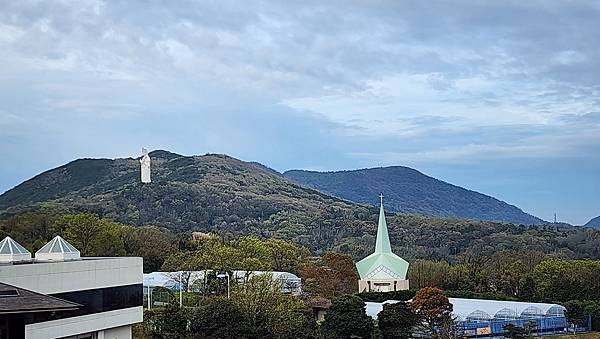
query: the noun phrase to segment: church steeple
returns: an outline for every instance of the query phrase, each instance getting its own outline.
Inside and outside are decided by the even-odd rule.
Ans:
[[[380,208],[376,239],[375,250],[373,253],[359,261],[356,265],[360,277],[359,284],[359,291],[389,291],[404,290],[409,288],[409,283],[406,279],[409,263],[392,252],[387,226],[383,204],[383,195],[380,195]]]
[[[380,196],[380,208],[378,226],[376,241],[375,253],[391,253],[391,248],[385,216],[385,213],[383,205],[383,193]]]

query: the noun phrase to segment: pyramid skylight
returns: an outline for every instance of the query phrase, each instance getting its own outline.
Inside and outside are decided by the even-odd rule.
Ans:
[[[31,253],[21,245],[8,236],[0,242],[0,263],[7,263],[27,261],[31,260]]]
[[[80,251],[73,246],[61,237],[57,235],[57,236],[50,241],[37,251],[35,255],[35,259],[41,261],[58,261],[73,260],[80,259]]]

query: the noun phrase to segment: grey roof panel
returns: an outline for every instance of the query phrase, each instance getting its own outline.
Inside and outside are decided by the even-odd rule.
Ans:
[[[13,313],[40,312],[75,310],[83,305],[78,304],[54,297],[46,295],[3,283],[0,283],[0,314]]]

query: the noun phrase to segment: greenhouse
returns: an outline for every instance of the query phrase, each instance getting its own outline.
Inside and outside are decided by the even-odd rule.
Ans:
[[[541,335],[561,333],[574,330],[565,318],[565,307],[557,304],[474,299],[448,298],[453,307],[453,316],[456,322],[456,328],[461,336],[475,336],[479,337],[496,336],[504,333],[504,326],[511,324],[528,329],[532,335]],[[382,303],[372,302],[366,302],[366,313],[374,319],[377,319],[377,314],[383,309],[383,305],[399,301],[389,300]],[[579,327],[577,331],[587,331],[590,327],[588,323],[585,327]]]
[[[176,291],[180,289],[180,278],[183,274],[184,285],[182,290],[194,290],[196,285],[201,284],[205,279],[205,272],[212,272],[210,271],[184,271],[180,272],[155,272],[144,274],[143,283],[145,290],[161,287],[171,290]],[[292,273],[286,272],[252,271],[235,270],[229,278],[231,283],[235,283],[242,284],[248,278],[265,274],[269,274],[273,280],[281,283],[281,289],[283,293],[300,294],[302,291],[301,279]],[[185,285],[187,283],[187,289]]]
[[[476,299],[448,298],[453,307],[453,314],[456,318],[458,330],[465,336],[492,336],[502,334],[506,325],[511,324],[527,329],[533,335],[545,335],[566,332],[570,326],[565,317],[565,307],[557,304],[510,301],[484,300]],[[585,331],[587,328],[580,328],[579,331]]]
[[[534,303],[510,301],[484,300],[478,299],[449,298],[450,303],[453,305],[453,315],[457,317],[457,321],[472,322],[482,322],[494,320],[531,319],[549,317],[564,317],[564,307],[556,304],[540,303]]]

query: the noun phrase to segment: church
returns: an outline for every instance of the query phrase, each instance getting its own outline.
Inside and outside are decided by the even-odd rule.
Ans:
[[[409,281],[406,279],[409,263],[392,252],[388,232],[383,205],[383,195],[380,196],[381,201],[375,250],[372,254],[359,261],[356,265],[360,278],[358,282],[359,288],[359,292],[385,292],[403,290],[409,289]]]

